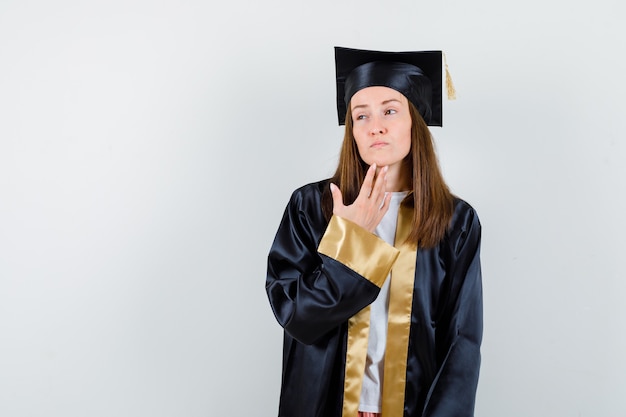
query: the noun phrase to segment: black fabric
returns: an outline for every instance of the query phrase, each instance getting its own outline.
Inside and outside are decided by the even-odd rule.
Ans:
[[[307,185],[295,191],[288,204],[269,253],[266,289],[270,304],[278,322],[284,329],[283,367],[279,417],[341,417],[348,319],[376,299],[379,289],[369,281],[341,263],[317,252],[317,248],[327,226],[321,208],[321,196],[328,180]],[[472,417],[480,365],[480,347],[482,336],[482,295],[480,261],[481,226],[476,212],[464,201],[457,199],[449,232],[437,247],[417,252],[408,359],[404,417]]]

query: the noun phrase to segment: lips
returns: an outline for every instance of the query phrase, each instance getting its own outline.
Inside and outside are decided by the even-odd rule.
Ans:
[[[371,144],[373,145],[370,145],[370,148],[380,148],[384,147],[388,145],[388,142],[381,141],[377,141]]]

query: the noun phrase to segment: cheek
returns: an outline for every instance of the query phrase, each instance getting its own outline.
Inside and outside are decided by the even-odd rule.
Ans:
[[[355,139],[356,144],[360,154],[364,151],[366,145],[365,144],[366,142],[365,137],[363,133],[356,129],[353,129],[353,135]]]
[[[411,146],[411,128],[410,126],[403,132],[401,144],[401,149],[405,157],[410,152]]]

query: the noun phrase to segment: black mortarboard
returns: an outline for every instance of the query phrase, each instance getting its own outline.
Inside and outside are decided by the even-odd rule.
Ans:
[[[388,52],[363,50],[335,47],[337,102],[338,120],[340,125],[344,124],[348,104],[352,96],[361,89],[372,86],[385,86],[396,90],[403,94],[418,110],[428,125],[433,126],[442,126],[442,51]]]

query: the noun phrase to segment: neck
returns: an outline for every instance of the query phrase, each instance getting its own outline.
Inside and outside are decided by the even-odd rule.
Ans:
[[[385,191],[390,192],[409,191],[409,182],[406,173],[401,169],[401,165],[390,165],[388,169],[386,176],[386,184]],[[377,168],[377,176],[381,168]]]

